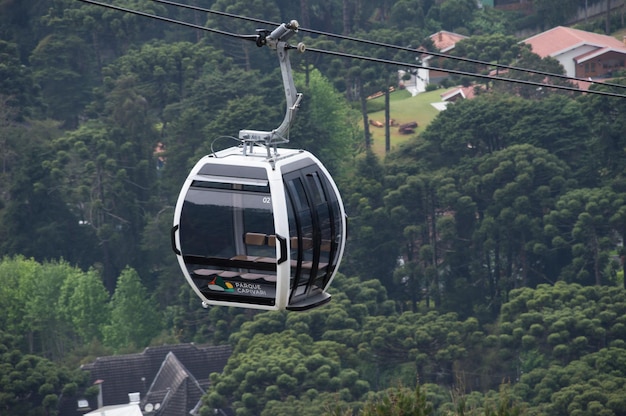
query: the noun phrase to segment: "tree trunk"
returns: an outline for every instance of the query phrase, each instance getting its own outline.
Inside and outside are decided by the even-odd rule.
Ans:
[[[243,45],[243,49],[245,61],[245,65],[246,71],[250,71],[251,69],[250,59],[249,52],[247,45]]]
[[[594,248],[593,246],[594,258],[594,269],[595,285],[599,287],[602,283],[602,277],[600,267],[600,254],[601,252],[599,244],[597,235],[594,234],[593,240]]]
[[[361,28],[361,24],[360,24],[362,13],[362,1],[360,0],[356,0],[354,3],[354,7],[352,15],[356,18],[352,18],[352,27],[353,31],[358,32]]]
[[[610,18],[611,4],[611,0],[607,0],[606,17],[606,24],[605,31],[606,35],[610,35]]]
[[[365,146],[368,151],[371,147],[369,124],[367,110],[367,97],[366,97],[362,87],[362,82],[359,78],[359,94],[364,127],[365,142]]]
[[[620,250],[618,250],[618,256],[624,278],[623,279],[623,287],[626,291],[626,252],[625,247],[623,244]],[[626,241],[626,227],[619,227],[623,229],[617,233],[621,236],[622,242]]]
[[[390,95],[389,88],[387,85],[385,88],[385,151],[387,155],[390,151]]]
[[[417,313],[417,293],[419,290],[419,284],[416,284],[416,280],[417,278],[414,267],[411,267],[410,275],[410,279],[409,281],[411,286],[412,286],[410,290],[411,294],[411,309],[413,313]]]
[[[342,6],[343,28],[343,35],[349,35],[351,31],[351,24],[350,3],[349,5],[350,0],[343,0],[342,2]]]
[[[308,0],[300,0],[300,4],[301,14],[300,12],[301,25],[306,28],[310,28],[310,20],[309,7]]]
[[[437,235],[434,200],[433,191],[430,186],[431,184],[427,182],[422,188],[422,191],[420,205],[423,212],[421,241],[431,247],[430,257],[419,258],[422,262],[429,290],[429,294],[436,307],[440,305],[439,278],[437,271],[437,242]]]
[[[528,270],[530,266],[528,264],[527,252],[525,248],[525,241],[521,249],[520,256],[520,260],[522,271],[522,287],[527,287],[528,285]]]
[[[494,267],[492,287],[491,294],[492,306],[496,312],[499,308],[498,304],[500,295],[499,294],[500,286],[501,268],[500,261],[501,263],[500,248],[500,243],[499,239],[495,242],[494,255]]]
[[[206,23],[206,16],[203,23],[202,18],[202,16],[199,11],[195,10],[193,12],[193,16],[194,24],[198,26],[201,26]],[[196,42],[200,42],[202,38],[204,31],[200,30],[201,29],[196,29],[195,32],[196,38]],[[192,5],[197,6],[197,0],[191,3]]]
[[[102,273],[103,283],[108,292],[112,295],[115,291],[116,286],[117,282],[117,276],[114,271],[114,266],[112,262],[111,257],[110,249],[108,241],[102,241],[101,244],[102,252],[103,268]]]

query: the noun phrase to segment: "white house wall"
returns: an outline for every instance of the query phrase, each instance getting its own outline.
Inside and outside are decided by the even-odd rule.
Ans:
[[[554,54],[553,57],[559,61],[564,68],[567,76],[574,77],[576,76],[576,64],[574,60],[577,57],[585,54],[591,51],[599,49],[597,46],[585,45],[581,45],[581,46],[558,53]]]

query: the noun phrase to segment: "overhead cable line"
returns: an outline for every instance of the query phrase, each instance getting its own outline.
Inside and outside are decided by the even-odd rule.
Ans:
[[[509,82],[532,86],[549,88],[576,92],[580,93],[583,92],[608,96],[622,98],[626,98],[626,95],[603,91],[598,91],[592,90],[584,91],[572,86],[552,85],[534,81],[517,79],[507,78],[485,74],[473,73],[457,70],[448,69],[433,67],[425,67],[421,65],[364,56],[307,47],[307,51],[367,61],[391,65],[403,66],[420,69],[425,68],[435,71],[440,71],[456,75],[469,76],[491,80]],[[294,45],[289,47],[296,48]]]
[[[501,81],[520,84],[568,91],[582,93],[586,93],[626,99],[626,95],[597,90],[588,90],[584,91],[574,87],[548,84],[533,81],[493,76],[486,74],[474,73],[444,68],[430,67],[422,65],[346,53],[326,50],[315,48],[306,48],[307,51],[324,54],[396,66],[445,72],[450,74],[467,76],[497,81]],[[260,35],[242,35],[215,29],[157,15],[91,0],[76,0],[81,2],[116,10],[183,26],[240,39],[258,42]],[[266,22],[255,19],[256,23],[273,24],[270,22]],[[298,46],[286,45],[290,49],[300,49]],[[523,71],[531,72],[531,70],[524,69]],[[166,0],[152,0],[162,2]]]
[[[571,81],[575,81],[589,83],[595,85],[601,85],[620,88],[626,88],[626,85],[600,82],[578,77],[573,77],[566,75],[496,63],[464,57],[460,57],[433,51],[423,50],[359,38],[301,27],[298,31],[345,40],[391,49],[410,52],[415,54],[428,55],[491,67],[514,71],[519,71]],[[201,12],[263,24],[274,26],[278,25],[279,23],[264,20],[210,9],[197,6],[180,3],[169,0],[151,0],[154,2]]]
[[[91,0],[76,0],[81,2],[90,4],[115,10],[137,15],[184,26],[226,36],[247,40],[251,40],[255,41],[259,37],[256,35],[242,35],[215,29],[209,28],[191,23],[177,20],[136,10],[114,5]]]
[[[204,12],[225,17],[233,18],[266,25],[277,26],[278,23],[256,18],[249,17],[231,13],[210,9],[205,8],[198,6],[190,5],[167,0],[151,0],[154,2],[173,6],[187,9],[192,10]],[[303,30],[300,27],[299,30]]]

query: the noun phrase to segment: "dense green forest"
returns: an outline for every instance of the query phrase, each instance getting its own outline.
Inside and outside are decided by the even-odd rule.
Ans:
[[[104,355],[138,351],[149,345],[184,342],[233,345],[234,353],[222,374],[213,374],[201,415],[229,406],[238,415],[348,415],[427,414],[626,415],[626,295],[622,246],[626,235],[626,99],[493,82],[483,85],[475,98],[450,105],[422,133],[388,155],[374,155],[364,115],[375,106],[364,99],[396,82],[398,67],[309,53],[291,55],[298,90],[305,95],[291,134],[291,146],[306,148],[322,160],[340,186],[349,219],[349,242],[328,306],[301,313],[269,312],[214,307],[204,309],[179,272],[169,235],[176,198],[188,171],[200,157],[217,148],[231,146],[239,129],[275,129],[284,115],[284,94],[275,55],[248,42],[71,0],[0,0],[0,307],[0,415],[55,415],[60,398],[88,387],[79,365]],[[536,12],[528,15],[477,6],[475,0],[322,1],[318,2],[194,0],[188,4],[276,22],[298,19],[303,27],[405,46],[432,48],[428,35],[443,29],[471,36],[454,50],[460,56],[563,74],[555,59],[542,59],[520,44],[517,32],[564,24],[584,1],[533,0]],[[144,0],[120,0],[109,3],[233,33],[253,35],[260,24]],[[407,62],[416,58],[408,52],[305,33],[297,36],[308,46]],[[578,26],[591,32],[624,27],[620,12]],[[512,71],[502,76],[564,85],[566,81]],[[443,66],[470,72],[487,70],[451,59]],[[446,85],[478,83],[470,76],[445,80]],[[620,87],[593,87],[624,94]],[[611,83],[626,85],[618,73]]]

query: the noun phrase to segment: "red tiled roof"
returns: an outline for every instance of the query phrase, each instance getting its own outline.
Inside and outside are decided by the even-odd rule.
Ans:
[[[523,42],[532,46],[532,51],[542,57],[550,56],[554,56],[571,49],[584,45],[594,46],[598,48],[609,48],[622,50],[626,52],[626,45],[614,37],[561,26],[559,26],[526,39]]]
[[[594,84],[599,82],[601,83],[604,81],[601,79],[596,79],[598,80],[590,81],[570,81],[574,84],[581,90],[586,91],[590,88],[590,86]]]
[[[453,48],[455,44],[461,40],[465,39],[468,37],[463,35],[443,30],[433,34],[429,36],[436,48],[442,52],[448,51]]]

